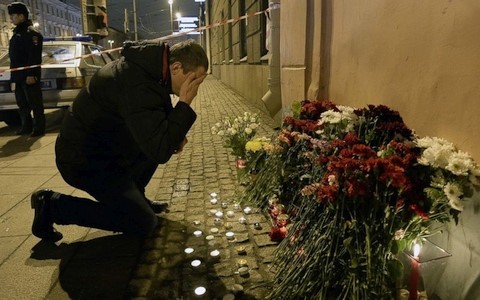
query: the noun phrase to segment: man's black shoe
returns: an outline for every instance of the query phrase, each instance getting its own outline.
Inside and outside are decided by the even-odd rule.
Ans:
[[[51,197],[53,193],[51,190],[44,189],[34,192],[31,197],[31,206],[34,211],[34,218],[32,226],[32,232],[35,236],[39,238],[47,241],[56,242],[62,239],[63,235],[55,230],[53,226],[53,219],[51,211]]]
[[[167,211],[168,207],[168,203],[163,201],[149,201],[150,206],[155,213],[158,214]]]

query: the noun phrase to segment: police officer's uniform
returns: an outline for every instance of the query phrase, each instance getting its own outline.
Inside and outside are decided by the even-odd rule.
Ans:
[[[15,71],[11,71],[11,82],[15,83],[15,95],[22,123],[22,128],[16,134],[31,134],[33,136],[39,136],[44,134],[45,130],[45,120],[42,94],[40,81],[41,75],[41,67],[36,67],[23,70]],[[22,14],[26,16],[26,21],[17,25],[14,30],[9,45],[10,67],[13,68],[36,65],[40,65],[42,61],[42,56],[43,36],[33,28],[32,23],[28,18],[29,13],[27,8],[23,3],[15,2],[8,6],[8,10],[9,14]],[[27,85],[26,80],[27,76],[34,76],[36,80],[35,84]],[[31,111],[33,111],[33,121],[31,115]]]

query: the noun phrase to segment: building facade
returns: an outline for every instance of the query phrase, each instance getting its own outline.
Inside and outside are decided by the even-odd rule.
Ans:
[[[59,0],[25,0],[24,2],[30,10],[31,18],[38,29],[44,37],[65,36],[74,36],[78,34],[82,34],[82,21],[80,8],[71,5]],[[7,7],[12,1],[8,1],[0,0],[0,48],[8,48],[8,44],[12,33],[13,26],[9,17]]]

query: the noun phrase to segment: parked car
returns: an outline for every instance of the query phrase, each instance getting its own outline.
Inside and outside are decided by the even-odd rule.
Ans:
[[[104,49],[100,46],[92,43],[92,37],[80,37],[44,38],[42,57],[42,71],[41,80],[44,105],[45,108],[59,108],[69,106],[79,92],[89,81],[94,73],[100,68],[115,59],[108,53],[99,53]],[[8,125],[14,126],[20,124],[15,97],[10,79],[10,72],[0,72],[0,121],[4,121]],[[0,70],[8,70],[10,65],[9,57],[8,53],[0,57]],[[88,54],[94,54],[98,54],[82,58],[75,58]]]

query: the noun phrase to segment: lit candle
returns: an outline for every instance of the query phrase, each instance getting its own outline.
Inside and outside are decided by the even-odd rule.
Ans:
[[[239,223],[244,224],[246,224],[247,223],[247,219],[244,217],[240,217],[239,219]]]
[[[258,223],[254,223],[254,229],[259,230],[263,229],[262,228],[261,224],[257,222]]]
[[[419,264],[418,260],[419,258],[418,256],[420,252],[420,245],[415,243],[413,251],[414,255],[412,259],[412,267],[410,279],[409,300],[417,300],[418,292],[418,288],[417,288],[419,277]]]
[[[227,222],[227,223],[224,224],[225,229],[229,230],[233,227],[232,224]]]
[[[218,210],[215,214],[216,217],[218,218],[222,218],[223,216],[223,212],[219,211]]]
[[[217,193],[213,192],[209,195],[213,198],[216,198],[217,197]]]
[[[245,215],[246,214],[250,214],[252,210],[250,207],[246,207],[244,210]]]
[[[194,236],[199,237],[202,235],[202,231],[198,230],[193,232]]]
[[[196,287],[194,291],[196,295],[200,295],[198,296],[205,294],[206,292],[206,288],[204,287]]]
[[[236,237],[235,236],[234,232],[227,232],[225,233],[227,240],[232,240]]]
[[[194,260],[191,262],[191,266],[196,267],[200,266],[201,262],[200,260]]]
[[[225,202],[222,202],[221,207],[223,208],[227,208],[228,206],[229,205]]]
[[[233,208],[236,210],[240,209],[240,205],[238,203],[234,203],[236,204],[233,204]]]
[[[237,263],[238,267],[246,267],[247,265],[247,260],[245,259],[241,259],[237,260]]]
[[[243,246],[238,246],[235,248],[237,252],[237,254],[242,255],[246,254],[246,248]]]
[[[194,249],[192,248],[187,248],[183,251],[188,254],[195,252],[194,251]]]
[[[211,200],[210,198],[210,202],[212,205],[217,204],[218,200],[216,198],[212,198]]]
[[[210,256],[214,257],[218,257],[220,255],[220,251],[218,250],[214,250],[210,252]]]
[[[194,220],[193,223],[193,224],[198,226],[199,225],[202,223],[198,220]]]
[[[238,269],[238,273],[240,276],[244,276],[249,274],[249,268],[247,267],[241,267]]]

